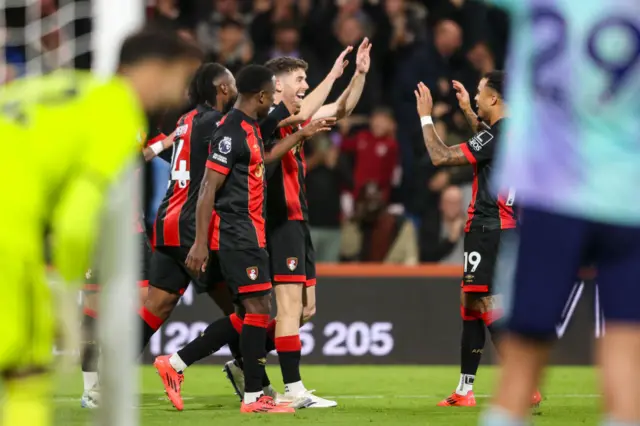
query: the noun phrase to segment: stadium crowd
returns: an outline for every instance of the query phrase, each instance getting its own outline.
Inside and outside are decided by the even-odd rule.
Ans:
[[[148,10],[150,20],[163,28],[171,28],[198,42],[207,53],[209,60],[218,62],[235,72],[247,63],[262,63],[273,57],[283,55],[303,58],[310,64],[308,78],[311,88],[321,81],[340,51],[347,45],[357,45],[364,35],[372,39],[372,65],[362,98],[352,116],[330,134],[317,137],[306,146],[308,165],[307,184],[312,235],[319,262],[364,261],[414,264],[420,262],[461,263],[463,229],[471,193],[472,170],[468,167],[437,169],[432,165],[424,148],[413,92],[415,81],[423,81],[433,89],[435,100],[434,117],[438,118],[438,131],[448,143],[459,143],[471,134],[457,103],[450,80],[460,80],[473,95],[480,75],[503,66],[508,30],[507,17],[502,11],[475,0],[158,0]],[[349,82],[344,77],[335,84],[329,99],[336,99]],[[166,183],[160,178],[158,198],[162,197]],[[350,75],[355,63],[352,57],[345,75]]]
[[[318,262],[360,261],[414,264],[420,262],[461,263],[463,230],[471,194],[472,171],[469,166],[437,169],[432,165],[424,146],[413,93],[415,82],[422,81],[433,90],[438,132],[448,144],[458,143],[472,134],[459,108],[450,81],[460,80],[473,96],[479,76],[503,66],[508,32],[508,19],[503,11],[476,0],[148,0],[147,16],[151,23],[163,29],[171,29],[200,45],[207,54],[207,60],[221,63],[233,72],[250,63],[262,63],[276,56],[301,57],[309,63],[308,80],[312,90],[322,79],[346,45],[357,46],[364,35],[372,39],[372,64],[362,97],[353,114],[331,133],[321,135],[305,145],[308,167],[307,184],[311,226]],[[147,218],[152,223],[158,205],[165,192],[169,166],[157,158],[154,162],[155,188]],[[170,134],[182,110],[162,119],[163,132]],[[334,85],[329,100],[335,100],[350,81],[343,77]],[[53,13],[56,2],[45,0],[42,9],[44,15]],[[352,56],[345,75],[351,75],[356,63]],[[44,49],[56,39],[50,35],[42,44]],[[14,51],[7,50],[9,62]]]

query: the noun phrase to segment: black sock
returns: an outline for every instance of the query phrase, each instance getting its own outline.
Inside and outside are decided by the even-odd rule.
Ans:
[[[236,336],[228,342],[229,349],[235,361],[239,368],[243,369],[242,354],[240,348],[240,335],[236,332]]]
[[[275,345],[278,353],[283,379],[285,385],[301,381],[300,370],[301,344],[299,335],[292,335],[290,336],[275,337]]]
[[[244,320],[240,342],[241,351],[243,355],[245,382],[245,392],[251,393],[256,392],[261,392],[263,387],[262,385],[265,372],[266,356],[265,345],[267,332],[266,328],[269,321],[269,314],[246,314]]]
[[[237,338],[238,334],[230,318],[224,317],[209,325],[200,336],[189,343],[177,353],[187,366],[188,366],[218,351],[221,347]]]
[[[144,306],[140,308],[139,314],[142,328],[142,336],[141,347],[140,351],[143,352],[151,338],[155,333],[163,324],[164,320],[149,312]]]
[[[82,320],[81,326],[82,332],[81,366],[83,372],[97,372],[98,370],[99,349],[96,336],[96,322],[94,317],[84,314]]]
[[[485,326],[483,321],[479,319],[473,320],[464,320],[461,342],[461,374],[475,376],[479,367],[485,343]]]

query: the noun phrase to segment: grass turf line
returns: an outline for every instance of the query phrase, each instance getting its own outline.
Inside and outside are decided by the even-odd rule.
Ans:
[[[383,425],[460,426],[477,425],[478,413],[490,402],[488,397],[478,398],[478,408],[436,408],[436,403],[454,390],[459,377],[457,367],[421,366],[304,366],[302,373],[306,386],[318,390],[318,396],[336,395],[339,405],[336,409],[312,409],[300,410],[294,415],[240,415],[238,401],[219,366],[193,366],[186,371],[183,391],[185,410],[178,413],[164,397],[162,383],[151,366],[141,368],[143,394],[140,403],[141,426],[173,426],[272,425],[282,426],[306,424],[314,425],[360,426],[374,424]],[[577,367],[555,367],[549,371],[543,391],[545,398],[534,422],[538,425],[597,425],[600,418],[595,371],[591,368]],[[74,375],[62,378],[56,396],[56,413],[55,426],[86,426],[93,412],[80,407],[79,399],[83,390],[80,372]],[[493,388],[495,369],[481,366],[474,391],[479,395],[489,395]],[[272,365],[268,370],[277,389],[282,390],[279,368]]]

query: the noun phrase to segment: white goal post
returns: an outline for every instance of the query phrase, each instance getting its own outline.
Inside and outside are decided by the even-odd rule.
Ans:
[[[139,422],[138,409],[138,376],[137,360],[140,340],[136,310],[138,294],[137,286],[140,270],[140,252],[137,236],[133,231],[134,220],[139,209],[137,194],[141,193],[140,185],[134,177],[134,164],[112,190],[107,205],[101,243],[100,269],[103,280],[100,302],[99,339],[102,351],[100,412],[97,421],[99,426],[137,426]],[[108,76],[116,71],[120,46],[125,37],[143,25],[145,3],[141,0],[93,0],[93,29],[92,33],[93,71],[102,76]]]

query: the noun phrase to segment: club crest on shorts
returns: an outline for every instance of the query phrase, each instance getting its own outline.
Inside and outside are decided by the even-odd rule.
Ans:
[[[256,280],[258,277],[258,267],[256,266],[251,266],[253,267],[248,267],[246,270],[248,277],[252,280]]]
[[[298,258],[296,257],[290,257],[288,258],[287,259],[287,266],[290,271],[294,271],[297,268],[298,264]]]

